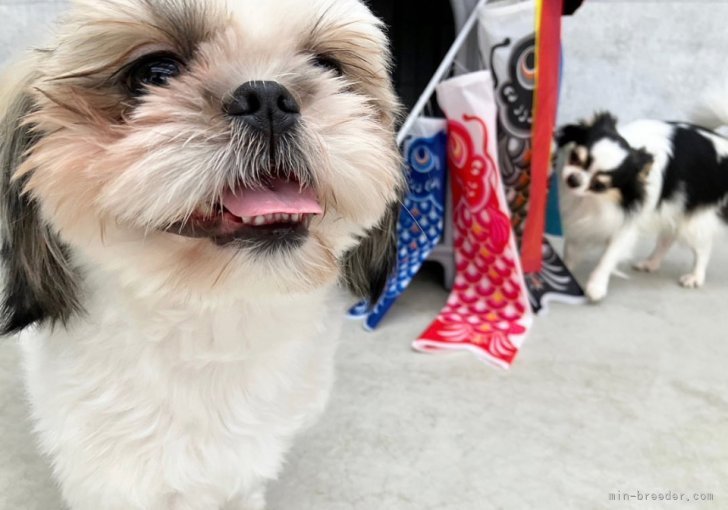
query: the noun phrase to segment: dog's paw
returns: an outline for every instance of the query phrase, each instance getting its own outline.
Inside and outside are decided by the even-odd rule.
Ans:
[[[592,278],[588,283],[586,289],[586,294],[588,298],[591,302],[596,303],[601,301],[607,296],[608,286],[608,281],[600,278]]]
[[[704,282],[704,277],[691,273],[682,276],[679,281],[681,286],[685,288],[699,288],[703,286]]]
[[[660,268],[660,263],[650,259],[646,259],[646,260],[633,264],[633,269],[637,271],[651,273],[657,272]]]

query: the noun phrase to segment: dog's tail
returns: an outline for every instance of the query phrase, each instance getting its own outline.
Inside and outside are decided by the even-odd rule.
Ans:
[[[722,82],[706,90],[699,99],[697,104],[692,113],[692,121],[696,124],[709,129],[714,130],[728,127],[728,76]]]
[[[710,129],[727,138],[728,138],[728,74],[721,81],[707,89],[700,97],[697,107],[693,109],[691,121],[700,126]],[[724,201],[718,212],[721,219],[728,225],[728,197]]]

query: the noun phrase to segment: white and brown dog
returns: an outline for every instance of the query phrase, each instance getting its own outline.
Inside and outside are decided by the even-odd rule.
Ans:
[[[264,481],[275,478],[295,433],[322,412],[331,382],[337,329],[327,308],[339,280],[363,295],[380,293],[394,260],[394,230],[403,177],[393,131],[398,107],[389,79],[387,42],[380,23],[359,0],[77,0],[51,48],[37,51],[5,78],[0,98],[0,165],[2,172],[2,255],[4,271],[3,332],[20,332],[29,398],[42,450],[50,457],[64,497],[71,510],[248,510],[264,508]]]

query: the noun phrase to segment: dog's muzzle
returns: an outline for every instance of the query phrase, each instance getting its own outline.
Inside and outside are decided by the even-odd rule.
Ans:
[[[299,246],[306,240],[311,219],[323,212],[316,190],[307,183],[308,176],[301,174],[301,169],[267,168],[257,184],[245,186],[241,184],[221,191],[221,202],[200,208],[187,219],[174,223],[164,230],[170,233],[195,238],[208,238],[218,245],[259,249],[292,248]],[[290,92],[279,83],[270,81],[256,81],[242,84],[223,105],[224,113],[252,130],[254,134],[268,139],[273,154],[286,135],[294,130],[300,119],[300,107]],[[276,167],[275,157],[263,165]]]

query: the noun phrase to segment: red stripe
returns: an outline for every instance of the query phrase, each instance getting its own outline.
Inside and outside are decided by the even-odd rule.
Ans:
[[[563,0],[541,0],[541,19],[539,20],[537,58],[537,78],[536,101],[533,129],[533,143],[531,181],[529,211],[526,221],[522,244],[522,265],[525,273],[539,273],[543,267],[542,247],[545,228],[548,187],[548,175],[551,162],[551,149],[553,132],[556,120],[558,98],[561,43],[561,19]]]

